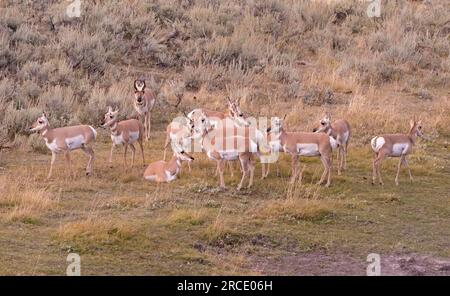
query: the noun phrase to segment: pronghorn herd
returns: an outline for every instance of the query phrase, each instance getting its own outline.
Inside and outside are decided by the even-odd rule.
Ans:
[[[238,186],[239,191],[248,177],[248,187],[252,187],[254,176],[255,158],[259,159],[262,165],[262,179],[267,178],[269,173],[269,163],[276,163],[278,176],[279,170],[277,161],[279,153],[285,153],[291,157],[291,182],[295,182],[299,175],[300,157],[319,157],[325,169],[318,183],[330,187],[331,181],[333,151],[337,150],[338,174],[347,167],[347,157],[348,145],[352,134],[350,125],[346,120],[340,119],[333,122],[328,114],[320,120],[320,125],[311,132],[294,132],[285,130],[284,123],[285,118],[273,117],[268,128],[260,131],[250,117],[246,117],[240,107],[238,102],[227,99],[228,109],[226,113],[202,108],[195,109],[170,123],[166,130],[166,139],[164,147],[164,159],[148,165],[143,175],[146,180],[158,182],[169,182],[175,180],[181,169],[182,162],[188,162],[190,172],[190,163],[195,159],[189,154],[194,146],[194,152],[205,152],[208,158],[216,162],[216,172],[219,176],[219,186],[225,188],[224,169],[227,162],[232,169],[231,161],[239,161],[242,176]],[[123,159],[126,167],[126,154],[129,146],[132,152],[132,166],[134,165],[136,149],[134,145],[137,141],[141,151],[142,160],[145,166],[143,140],[150,139],[151,114],[156,98],[152,90],[146,88],[145,80],[135,80],[134,85],[135,90],[133,104],[139,119],[118,120],[119,111],[109,107],[104,117],[102,127],[110,128],[112,144],[109,160],[111,165],[115,146],[124,144],[124,154]],[[46,145],[52,152],[51,165],[47,178],[51,177],[57,154],[64,153],[71,174],[70,151],[80,149],[89,156],[86,174],[91,175],[93,171],[94,153],[92,146],[97,136],[96,130],[91,125],[82,125],[63,127],[52,129],[44,112],[30,128],[31,132],[39,132],[44,139]],[[408,156],[411,152],[418,136],[424,138],[421,121],[410,121],[410,131],[405,134],[387,134],[374,137],[371,141],[371,147],[375,153],[373,164],[373,185],[377,178],[383,184],[380,171],[382,161],[387,157],[400,157],[395,182],[397,186],[401,165],[407,166],[411,182],[412,176],[408,164]],[[166,151],[170,143],[173,151],[173,157],[166,163]]]

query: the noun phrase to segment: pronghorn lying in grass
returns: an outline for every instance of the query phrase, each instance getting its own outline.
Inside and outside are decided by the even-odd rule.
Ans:
[[[322,184],[326,181],[327,188],[331,183],[332,152],[334,147],[337,145],[333,138],[323,133],[291,132],[286,132],[283,128],[283,120],[277,117],[273,122],[273,124],[269,131],[274,134],[274,139],[279,139],[279,144],[284,152],[290,154],[292,158],[292,175],[291,182],[295,182],[299,173],[299,156],[319,156],[324,166],[324,171],[318,184]]]
[[[147,142],[150,138],[151,122],[151,112],[154,106],[156,99],[155,95],[151,90],[147,88],[144,80],[135,80],[134,85],[135,90],[135,94],[134,107],[140,119],[144,116],[144,122],[145,138]]]
[[[144,173],[144,177],[146,180],[158,182],[170,182],[176,179],[181,169],[182,161],[192,161],[195,159],[180,148],[179,152],[175,149],[174,154],[172,158],[169,162],[162,160],[155,162],[151,163],[146,169]]]
[[[166,152],[168,147],[172,142],[172,148],[179,146],[184,150],[190,150],[191,142],[191,135],[190,128],[187,123],[183,123],[179,121],[174,120],[167,126],[166,131],[166,139],[164,147],[164,151],[163,160],[166,160]],[[189,172],[191,172],[191,161],[188,161]]]
[[[142,124],[139,120],[133,119],[126,120],[122,121],[118,121],[118,110],[114,111],[110,106],[107,112],[104,117],[104,120],[102,126],[105,127],[110,127],[112,143],[111,151],[110,152],[109,162],[112,166],[112,158],[114,149],[116,145],[124,145],[124,163],[127,167],[126,157],[128,146],[130,146],[132,153],[132,166],[134,165],[135,157],[135,148],[134,143],[138,142],[141,150],[143,165],[145,165],[144,151],[143,146],[144,128]]]
[[[56,154],[63,152],[65,156],[69,169],[70,174],[72,174],[70,155],[70,151],[80,149],[90,157],[87,166],[86,175],[91,175],[93,171],[94,152],[90,145],[95,141],[97,134],[96,130],[91,125],[79,125],[52,129],[44,112],[35,122],[30,129],[31,132],[37,131],[41,134],[45,141],[46,145],[52,152],[51,164],[47,179],[51,178],[54,163],[56,159]]]
[[[342,119],[337,120],[332,123],[330,115],[325,115],[320,121],[320,127],[314,129],[313,132],[324,132],[335,139],[338,145],[337,156],[338,171],[338,175],[340,175],[342,170],[347,170],[347,151],[348,145],[351,135],[351,129],[350,125],[346,120]]]
[[[388,134],[374,137],[371,141],[371,146],[375,154],[375,158],[373,162],[373,173],[372,184],[375,184],[376,176],[378,176],[379,182],[382,186],[384,184],[381,177],[381,162],[387,157],[400,157],[395,180],[396,185],[400,184],[398,181],[401,165],[405,165],[407,167],[411,183],[413,180],[409,166],[407,157],[411,153],[417,137],[425,138],[422,131],[422,125],[421,120],[417,121],[413,120],[410,121],[410,129],[408,134]]]
[[[252,158],[253,154],[258,152],[258,144],[244,132],[233,133],[223,133],[222,123],[218,122],[219,125],[215,128],[211,125],[208,118],[204,115],[192,121],[191,132],[193,139],[200,142],[202,148],[206,153],[209,158],[217,162],[219,173],[219,185],[221,188],[225,188],[224,178],[223,174],[224,170],[225,161],[238,160],[240,161],[242,172],[242,178],[237,188],[239,191],[242,187],[245,179],[249,174],[249,179],[248,188],[252,187],[254,174],[254,164]],[[235,125],[230,122],[231,127]]]

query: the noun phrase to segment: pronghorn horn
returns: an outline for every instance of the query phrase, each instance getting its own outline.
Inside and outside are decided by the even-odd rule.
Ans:
[[[145,88],[145,81],[143,80],[135,80],[134,85],[136,91],[143,91]]]
[[[108,112],[112,112],[112,107],[110,106],[108,106]]]
[[[287,116],[287,113],[286,113],[283,118],[284,121]]]

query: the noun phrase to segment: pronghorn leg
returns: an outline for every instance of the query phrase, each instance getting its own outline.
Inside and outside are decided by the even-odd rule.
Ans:
[[[255,169],[255,165],[252,159],[252,157],[250,154],[249,164],[250,174],[250,178],[249,183],[247,188],[251,188],[253,184],[254,174]]]
[[[299,167],[299,158],[297,154],[294,154],[293,153],[291,162],[292,166],[292,172],[291,183],[294,183],[296,180],[298,175]]]
[[[129,144],[130,146],[130,148],[132,152],[132,162],[131,166],[133,167],[134,166],[135,158],[135,154],[136,150],[134,145],[133,144]]]
[[[276,173],[277,177],[280,177],[281,175],[280,166],[278,161],[277,159],[276,166]]]
[[[328,187],[331,185],[331,180],[332,164],[332,155],[331,157],[327,157],[327,163],[328,175],[327,182],[325,186]]]
[[[51,178],[53,169],[53,166],[56,160],[56,153],[54,152],[52,152],[52,156],[50,165],[50,169],[47,177],[47,180]]]
[[[126,156],[128,148],[128,144],[126,142],[124,145],[124,153],[123,155],[125,168],[127,165]]]
[[[344,155],[344,160],[343,169],[346,170],[347,170],[347,159],[348,143],[346,143],[343,145]]]
[[[218,166],[217,166],[219,174],[219,183],[221,188],[225,188],[224,175],[224,171],[225,161],[222,159],[218,161]]]
[[[229,161],[227,161],[228,166],[230,171],[231,176],[234,177],[234,175],[233,162]]]
[[[69,168],[69,175],[72,176],[73,176],[72,166],[71,163],[70,152],[68,151],[67,150],[64,154],[68,168]]]
[[[150,138],[151,124],[151,115],[150,111],[149,111],[146,116],[147,120],[147,126],[148,124],[147,133],[147,142]]]
[[[82,149],[82,150],[85,154],[89,156],[89,159],[86,170],[86,175],[91,176],[93,172],[93,162],[95,157],[94,152],[92,148],[87,146],[83,146]]]
[[[373,162],[373,168],[372,181],[372,185],[375,185],[377,174],[376,161],[378,156],[376,152],[375,155]]]
[[[341,175],[341,160],[343,157],[342,153],[341,152],[342,147],[340,144],[339,147],[337,149],[337,154],[336,161],[338,165],[337,164],[338,175]]]
[[[169,133],[167,133],[167,134],[164,147],[163,159],[165,162],[166,158],[166,151],[171,141]]]
[[[247,175],[249,169],[248,166],[249,166],[247,157],[244,155],[243,155],[239,157],[239,158],[241,165],[242,171],[242,175],[241,180],[237,188],[237,190],[240,190],[242,188],[244,180]]]
[[[261,179],[262,179],[266,178],[266,174],[265,172],[266,170],[265,163],[262,163],[261,161],[261,166],[262,172]],[[268,168],[268,163],[267,165],[267,170]]]
[[[111,147],[109,161],[110,167],[112,167],[112,159],[115,146],[114,142]]]
[[[330,168],[329,164],[330,162],[329,157],[325,156],[321,156],[320,158],[323,164],[324,168],[323,174],[322,175],[320,179],[317,184],[318,185],[319,185],[323,184],[325,180],[329,174],[329,168]],[[328,182],[327,181],[327,186],[329,186]]]
[[[385,156],[384,152],[379,152],[377,157],[374,162],[374,166],[375,166],[379,181],[380,185],[384,185],[384,184],[381,177],[381,164],[383,160],[386,156]]]
[[[143,165],[144,167],[145,165],[145,159],[143,145],[142,140],[139,140],[138,143],[140,147],[142,157]]]
[[[188,171],[191,172],[191,161],[188,161]]]
[[[148,131],[148,121],[147,114],[144,114],[144,126],[145,140],[147,141],[149,140],[148,135],[149,134]]]
[[[404,156],[403,154],[400,158],[398,165],[397,171],[395,179],[395,183],[398,187],[399,184],[399,181],[398,180],[402,164],[403,164],[404,160]]]
[[[407,155],[404,155],[403,161],[403,165],[405,165],[407,167],[411,183],[412,181],[413,183],[413,178],[411,172],[407,158]]]

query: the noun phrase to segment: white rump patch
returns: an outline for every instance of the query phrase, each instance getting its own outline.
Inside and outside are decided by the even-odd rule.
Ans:
[[[409,143],[397,143],[393,145],[392,151],[392,155],[395,156],[399,156],[405,154],[406,152],[409,148]]]
[[[371,146],[374,152],[378,153],[378,151],[382,148],[386,141],[385,140],[383,137],[373,137],[371,141]]]
[[[343,140],[342,143],[343,144],[347,143],[349,139],[349,131],[345,131],[347,132],[344,132],[343,136]]]
[[[297,153],[302,156],[316,156],[320,154],[318,149],[318,145],[314,143],[298,143],[297,146]]]
[[[65,139],[65,142],[69,150],[80,149],[85,142],[85,139],[83,135],[77,135],[77,136]]]

